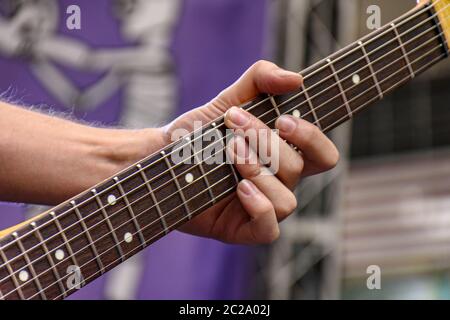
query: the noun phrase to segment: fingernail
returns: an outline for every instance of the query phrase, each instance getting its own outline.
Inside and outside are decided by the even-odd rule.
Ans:
[[[254,185],[250,181],[246,180],[242,180],[240,184],[241,188],[241,190],[245,195],[250,196],[251,196],[257,193],[257,191]]]
[[[249,122],[250,118],[248,114],[242,110],[236,107],[233,107],[228,111],[227,115],[232,123],[237,127],[243,127]]]
[[[277,124],[277,128],[282,132],[288,134],[292,132],[296,129],[297,125],[296,121],[289,116],[282,116],[278,119]]]
[[[274,74],[279,77],[283,78],[290,77],[299,77],[301,76],[297,73],[289,71],[282,69],[276,69],[275,71],[274,69]]]

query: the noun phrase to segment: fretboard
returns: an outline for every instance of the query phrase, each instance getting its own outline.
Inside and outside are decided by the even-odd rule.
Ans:
[[[52,210],[29,225],[0,240],[0,299],[62,299],[98,277],[234,192],[240,178],[231,164],[216,159],[225,159],[224,149],[226,134],[222,117],[123,171],[117,175]],[[396,88],[407,82],[448,55],[448,47],[435,10],[431,5],[408,13],[393,22],[301,72],[305,80],[302,89],[286,95],[274,96],[263,95],[242,106],[272,128],[278,116],[288,114],[302,118],[318,126],[324,133],[351,119],[358,113]],[[186,154],[190,155],[186,163],[173,160],[176,153],[186,161]]]

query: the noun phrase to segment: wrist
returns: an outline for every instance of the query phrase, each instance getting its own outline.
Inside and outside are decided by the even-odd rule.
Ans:
[[[105,176],[109,177],[110,176],[135,163],[153,153],[161,148],[165,145],[163,132],[162,129],[156,128],[151,129],[131,130],[120,130],[98,129],[103,132],[98,136],[99,138],[98,143],[95,149],[98,157],[106,164],[105,169],[106,169]]]

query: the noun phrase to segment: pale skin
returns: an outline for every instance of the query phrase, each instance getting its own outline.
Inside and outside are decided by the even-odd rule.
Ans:
[[[207,104],[183,115],[165,127],[141,130],[126,130],[97,128],[21,108],[5,103],[0,103],[0,200],[5,201],[56,205],[89,188],[170,143],[172,133],[179,128],[191,130],[194,121],[210,122],[225,113],[225,123],[228,128],[242,131],[268,128],[260,121],[246,112],[236,107],[256,97],[260,93],[281,94],[300,88],[303,78],[296,73],[288,72],[267,61],[260,61],[247,70],[242,77]],[[305,121],[289,116],[284,116],[276,121],[276,127],[279,131],[279,149],[270,151],[279,153],[280,161],[279,170],[273,175],[261,175],[262,165],[255,161],[250,164],[235,164],[236,168],[244,179],[238,186],[237,191],[186,224],[179,230],[195,235],[212,238],[229,243],[250,244],[270,243],[279,237],[279,223],[293,212],[297,204],[296,199],[292,191],[303,177],[329,170],[337,164],[339,155],[333,143],[315,126]],[[246,140],[237,138],[230,143],[245,146],[249,152],[248,158],[257,160],[258,156],[247,144]],[[301,152],[294,151],[287,143],[295,145]],[[230,148],[229,156],[236,157]]]

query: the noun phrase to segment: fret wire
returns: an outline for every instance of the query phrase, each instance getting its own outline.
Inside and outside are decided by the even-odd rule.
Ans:
[[[394,31],[399,44],[403,54],[408,67],[409,71],[411,75],[411,78],[414,78],[415,76],[414,72],[412,68],[411,63],[405,48],[402,40],[399,34],[396,26],[395,23],[391,23],[391,26],[393,30]]]
[[[16,289],[9,292],[5,295],[5,297],[9,295],[13,292],[17,292],[19,296],[22,300],[25,300],[25,297],[14,271],[13,270],[10,264],[6,255],[3,250],[3,248],[0,248],[0,255],[3,261],[4,261],[4,265],[7,269],[14,284],[15,288]]]
[[[165,158],[165,162],[168,168],[173,181],[175,183],[178,193],[181,198],[183,202],[184,208],[185,209],[188,216],[188,220],[191,220],[192,216],[191,215],[191,211],[188,206],[187,203],[184,193],[181,189],[181,187],[178,180],[176,175],[168,158],[166,156]],[[161,152],[162,156],[165,156],[165,152],[163,151]]]
[[[102,202],[98,196],[97,193],[96,189],[92,189],[92,191],[91,191],[94,195],[97,204],[101,210],[103,216],[110,231],[115,243],[119,243],[119,241],[116,232],[112,230],[114,230],[111,222],[104,206]],[[117,250],[119,254],[122,259],[122,263],[125,259],[123,251],[121,246],[117,246]]]
[[[396,19],[395,21],[398,21],[396,20],[403,22],[399,25],[402,25],[423,13],[430,9],[426,7],[422,8],[418,9],[413,15],[406,18],[407,14],[404,15]],[[430,20],[430,19],[434,19],[439,13],[440,12],[446,9],[449,5],[446,5],[445,7],[441,9],[428,19],[420,24],[418,25],[420,25]],[[368,43],[370,43],[378,39],[382,36],[388,32],[384,32],[378,35],[377,35],[368,41]],[[305,69],[304,72],[308,71],[316,66],[316,64],[315,64],[310,67]],[[368,34],[368,35],[362,38],[363,39],[369,38],[373,34]],[[343,48],[336,53],[337,54],[342,51],[346,49],[347,48]],[[260,102],[259,104],[261,104],[268,100],[267,99],[265,100]],[[339,60],[345,56],[341,56],[336,60]],[[215,120],[216,121],[224,117],[222,116]],[[412,28],[406,32],[405,33],[409,32],[410,30],[415,28]],[[316,70],[316,72],[320,72],[320,68],[319,70]],[[353,50],[348,53],[354,52],[354,50]],[[305,79],[308,78],[308,74],[305,78]],[[406,19],[403,21],[401,21],[401,19]],[[107,190],[102,191],[106,193]],[[438,0],[439,3],[442,0]],[[173,145],[177,142],[175,142],[171,145]],[[312,72],[311,76],[314,74]],[[256,103],[255,107],[258,105]],[[131,175],[130,177],[127,178],[131,178]],[[112,188],[113,186],[109,187]],[[63,213],[64,214],[68,212]]]
[[[374,70],[373,65],[365,48],[362,42],[360,40],[358,43],[362,51],[367,62],[368,67],[369,67],[377,90],[381,100],[382,98],[383,100],[384,95],[379,83],[378,79]],[[360,70],[356,71],[359,72],[359,71]]]
[[[411,41],[415,39],[411,39]],[[424,33],[428,32],[429,30]],[[433,39],[430,39],[430,40],[433,40]],[[380,58],[380,59],[382,59]],[[430,29],[431,30],[431,29]],[[405,33],[406,33],[406,32]],[[422,33],[423,34],[423,33]],[[263,116],[264,116],[264,115]]]
[[[89,243],[89,245],[94,254],[97,258],[97,262],[98,266],[101,271],[102,275],[105,271],[103,264],[103,263],[100,258],[98,258],[99,255],[96,247],[95,247],[93,239],[89,232],[89,230],[77,206],[75,201],[71,201],[70,203],[74,208],[75,212],[84,231],[84,233],[88,239]]]
[[[58,281],[57,282],[61,292],[65,298],[66,296],[67,298],[67,293],[63,284],[61,281],[61,277],[58,270],[57,269],[53,259],[51,255],[47,245],[42,235],[35,222],[33,222],[29,225],[35,230],[35,233],[39,240],[46,255],[48,261],[51,267],[53,273],[55,277]]]
[[[170,233],[169,232],[165,218],[163,217],[163,213],[155,196],[149,181],[148,180],[145,174],[142,170],[142,167],[139,163],[137,166],[138,170],[141,170],[141,175],[142,178],[152,199],[153,203],[154,203],[159,216],[162,222],[162,224],[166,234]]]
[[[278,117],[282,116],[281,115],[279,108],[275,100],[273,95],[270,95],[269,99]]]
[[[68,238],[67,237],[57,217],[56,218],[56,214],[53,210],[50,214],[57,227],[58,231],[58,235],[59,233],[63,239],[64,243],[65,246],[71,258],[73,265],[77,266],[81,265],[78,262],[76,257],[73,251]],[[81,281],[83,287],[85,284],[84,279],[82,276]],[[46,240],[48,240],[54,237],[52,236]],[[75,239],[71,239],[69,240],[73,240]],[[56,251],[56,249],[52,251]]]
[[[302,86],[301,86],[306,99],[309,106],[311,110],[310,111],[312,114],[315,121],[316,122],[319,129],[323,129],[321,127],[320,121],[319,123],[315,108],[313,105],[309,95],[303,82]]]
[[[29,270],[29,271],[33,277],[33,281],[38,289],[40,295],[43,300],[46,300],[46,296],[45,292],[44,292],[39,279],[32,263],[27,253],[25,253],[25,249],[22,242],[18,237],[19,237],[17,232],[13,232],[12,235],[16,240],[20,250],[23,254],[23,257],[27,264],[25,268]]]
[[[115,177],[114,180],[118,186],[120,192],[126,204],[127,211],[129,212],[132,218],[133,223],[136,229],[143,248],[147,247],[146,246],[146,242],[145,238],[142,233],[140,224],[137,220],[136,216],[132,207],[129,202],[128,198],[122,186],[118,177]]]
[[[331,69],[333,74],[335,75],[335,79],[341,93],[342,98],[346,107],[348,115],[349,115],[350,119],[353,118],[353,113],[351,109],[345,92],[340,81],[339,76],[330,58],[325,61],[327,61]]]
[[[185,139],[188,141],[189,141],[190,149],[194,156],[195,160],[194,161],[199,164],[198,165],[200,171],[209,193],[210,197],[213,202],[213,205],[216,204],[216,201],[211,189],[210,188],[210,183],[206,175],[206,171],[204,170],[203,163],[198,155],[198,154],[194,148],[194,147],[191,142],[192,141],[189,137]],[[182,175],[184,173],[183,171]]]

